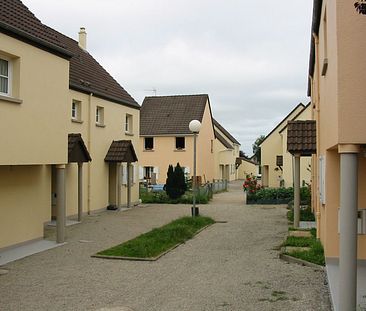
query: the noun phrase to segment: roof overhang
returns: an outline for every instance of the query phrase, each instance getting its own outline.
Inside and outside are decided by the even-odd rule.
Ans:
[[[81,134],[77,134],[73,133],[68,135],[68,163],[77,163],[88,162],[92,161],[92,160],[85,144],[81,136]]]
[[[138,161],[138,159],[132,143],[131,140],[120,140],[118,141],[113,141],[106,155],[105,160],[106,162],[110,162],[115,163],[125,162],[129,163]]]
[[[304,121],[288,121],[287,142],[287,149],[290,153],[294,155],[309,156],[316,153],[316,120],[306,120]]]

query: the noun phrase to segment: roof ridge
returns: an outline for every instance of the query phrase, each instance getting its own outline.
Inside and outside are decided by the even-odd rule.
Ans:
[[[208,94],[201,93],[203,94],[184,94],[178,95],[180,94],[170,95],[163,95],[149,96],[144,97],[146,98],[151,98],[172,97],[182,97],[199,96],[207,96],[208,98]]]

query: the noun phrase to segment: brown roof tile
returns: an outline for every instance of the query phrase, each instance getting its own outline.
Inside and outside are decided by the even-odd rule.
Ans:
[[[105,158],[106,163],[107,162],[134,162],[138,161],[133,145],[131,141],[132,140],[121,140],[117,141],[113,141],[109,149]]]
[[[316,153],[316,122],[313,120],[308,120],[304,121],[288,121],[287,140],[287,149],[290,153],[294,154],[299,153],[304,156],[309,155]]]
[[[81,134],[77,133],[72,133],[68,135],[68,161],[69,163],[74,162],[88,162],[92,160],[85,144],[81,136]]]
[[[144,101],[141,107],[140,116],[140,135],[145,136],[152,135],[174,135],[191,134],[189,127],[190,121],[195,119],[201,121],[205,110],[206,104],[209,100],[208,94],[202,94],[200,95],[186,95],[164,96],[145,97]]]
[[[233,143],[240,145],[240,144],[226,129],[215,119],[213,119],[214,126],[215,126]]]

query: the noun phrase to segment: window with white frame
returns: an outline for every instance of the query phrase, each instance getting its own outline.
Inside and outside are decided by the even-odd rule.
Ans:
[[[153,137],[145,137],[144,140],[144,150],[153,150],[154,148],[154,141]]]
[[[71,119],[74,121],[81,121],[81,102],[76,100],[74,100],[72,101],[71,114]]]
[[[97,106],[96,109],[96,124],[99,125],[104,125],[104,107]]]
[[[10,96],[11,92],[11,75],[10,77],[11,71],[11,64],[8,60],[1,57],[0,60],[0,95]]]
[[[177,150],[181,150],[185,149],[185,137],[176,137],[176,148]]]
[[[132,134],[133,132],[133,116],[129,114],[126,114],[125,119],[125,133]]]
[[[152,175],[154,171],[154,167],[149,166],[145,166],[143,169],[144,179],[151,179],[152,177]]]

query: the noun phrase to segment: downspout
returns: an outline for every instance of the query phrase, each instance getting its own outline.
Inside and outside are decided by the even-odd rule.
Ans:
[[[319,105],[320,101],[320,73],[319,60],[320,62],[319,55],[319,38],[314,32],[313,35],[315,46],[315,52],[316,74],[316,93],[315,112],[316,126],[317,140],[316,142],[317,154],[319,157],[320,137],[318,134],[320,133],[320,109]],[[317,237],[319,240],[321,235],[320,231],[321,213],[321,206],[319,198],[319,179],[317,182],[317,188],[316,190],[318,194],[316,204],[316,211]],[[316,157],[316,164],[317,174],[319,177],[318,164],[318,157]]]
[[[88,107],[89,111],[88,118],[88,130],[87,128],[88,134],[88,149],[91,154],[92,152],[91,147],[92,149],[91,138],[91,130],[92,110],[92,101],[93,93],[90,93],[89,96]],[[91,162],[88,162],[88,172],[87,185],[88,189],[87,206],[87,212],[89,216],[91,212],[91,206],[90,208],[91,202]]]

